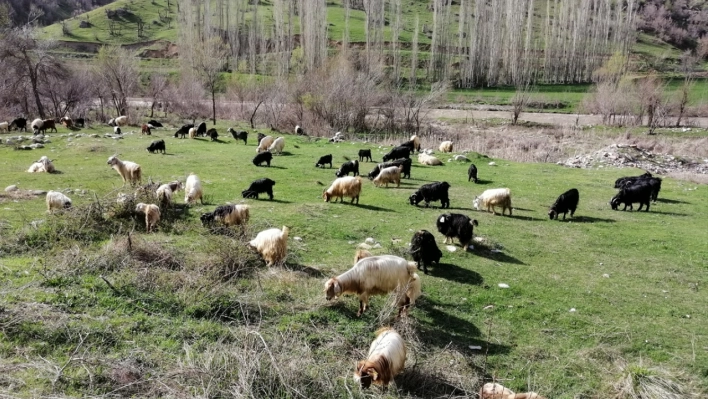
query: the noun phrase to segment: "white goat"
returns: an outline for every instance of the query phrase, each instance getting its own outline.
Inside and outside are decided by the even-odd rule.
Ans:
[[[203,192],[201,182],[198,176],[191,172],[187,179],[185,186],[185,203],[191,204],[196,202],[198,198],[200,202],[203,206]]]
[[[289,229],[287,226],[283,226],[282,232],[280,229],[274,228],[262,231],[252,240],[249,242],[248,246],[258,252],[263,257],[266,262],[266,267],[285,260],[287,249],[287,240],[289,233]]]
[[[362,185],[360,176],[353,177],[345,176],[335,179],[329,188],[323,191],[323,198],[325,202],[329,202],[331,198],[335,198],[334,203],[338,197],[342,203],[343,201],[343,197],[350,197],[353,204],[355,200],[358,205]]]
[[[9,122],[1,122],[0,125],[0,131],[8,132],[9,130]]]
[[[36,134],[38,131],[42,130],[42,129],[44,125],[44,121],[42,119],[36,118],[38,119],[33,120],[30,126]]]
[[[409,141],[412,141],[413,143],[414,150],[420,152],[421,144],[419,137],[416,135],[412,135]]]
[[[426,154],[427,153],[420,153],[418,156],[418,160],[420,164],[432,166],[438,166],[443,165],[443,162],[434,156]]]
[[[46,200],[47,212],[50,213],[55,210],[67,209],[71,207],[72,203],[71,199],[62,193],[55,191],[49,191],[46,196]]]
[[[512,207],[510,190],[507,188],[499,188],[495,189],[489,189],[484,191],[479,197],[475,197],[473,201],[473,205],[476,210],[479,210],[484,207],[488,212],[492,212],[496,215],[495,206],[502,206],[502,214],[503,216],[507,208],[509,209],[509,215],[512,216]]]
[[[372,383],[383,387],[387,387],[397,374],[401,372],[404,368],[406,357],[406,349],[404,340],[396,331],[389,327],[385,327],[380,329],[376,332],[377,338],[371,343],[367,358],[358,362],[356,368],[354,376],[356,380],[360,383],[362,388],[368,388]]]
[[[136,206],[136,212],[143,213],[145,214],[146,228],[148,234],[156,226],[160,219],[161,214],[159,206],[152,204],[138,203]]]
[[[453,142],[451,141],[444,141],[440,144],[439,149],[440,151],[444,153],[448,153],[453,152]]]
[[[275,139],[271,145],[269,146],[268,150],[272,153],[282,154],[283,150],[285,146],[285,139],[282,137],[278,137],[280,138]]]
[[[268,148],[272,145],[275,140],[272,136],[265,136],[260,142],[257,148],[257,153],[259,153],[268,150]]]
[[[131,184],[139,183],[141,180],[141,168],[139,164],[129,161],[122,161],[114,155],[108,158],[107,164],[109,165],[119,173],[123,180],[123,186],[127,182]]]
[[[329,279],[325,284],[325,290],[327,301],[349,293],[359,295],[360,305],[357,316],[361,316],[368,306],[370,295],[381,295],[391,293],[399,287],[405,290],[405,294],[399,301],[399,317],[408,305],[413,305],[421,293],[421,282],[416,272],[417,268],[415,263],[393,255],[383,255],[363,258],[346,272],[334,278]]]
[[[373,183],[378,187],[385,185],[387,188],[389,183],[395,183],[396,187],[400,187],[400,183],[401,177],[402,166],[393,166],[382,169],[376,178],[374,178]]]
[[[56,171],[54,166],[51,160],[49,160],[47,156],[42,156],[39,160],[34,162],[26,172],[33,173],[39,173],[43,172],[48,173],[53,173]]]

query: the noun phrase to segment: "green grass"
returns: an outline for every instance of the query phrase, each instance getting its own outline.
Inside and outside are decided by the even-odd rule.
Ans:
[[[443,210],[410,207],[406,198],[423,183],[442,179],[451,183],[451,211],[465,213],[480,221],[474,232],[488,242],[472,251],[444,252],[442,263],[422,277],[424,293],[406,325],[419,340],[398,386],[381,397],[434,397],[450,393],[437,385],[424,387],[417,381],[427,378],[475,383],[477,377],[496,377],[515,390],[531,389],[553,398],[610,397],[613,382],[623,377],[614,362],[654,365],[684,373],[701,388],[708,388],[705,320],[708,315],[708,298],[701,288],[706,284],[708,195],[705,187],[665,178],[659,200],[648,213],[612,211],[607,204],[615,178],[641,172],[634,170],[579,170],[548,164],[522,164],[496,159],[470,154],[484,185],[466,182],[466,164],[447,163],[442,167],[423,167],[414,162],[411,180],[404,180],[400,188],[376,188],[365,179],[360,205],[323,203],[320,192],[334,179],[334,170],[313,167],[318,156],[333,153],[336,165],[355,156],[359,148],[371,148],[377,161],[385,150],[370,144],[310,142],[300,137],[286,136],[286,155],[274,157],[271,169],[252,166],[255,133],[246,147],[225,136],[226,123],[218,124],[225,143],[172,139],[171,129],[158,131],[152,136],[127,135],[125,139],[62,138],[55,134],[45,150],[25,151],[0,148],[3,187],[13,183],[24,189],[86,189],[86,195],[71,194],[76,209],[121,190],[120,176],[105,164],[111,154],[142,164],[144,180],[184,179],[190,171],[200,175],[209,204],[190,207],[183,216],[163,223],[158,233],[145,236],[141,218],[130,219],[118,230],[88,242],[66,240],[46,244],[45,249],[0,257],[0,360],[0,391],[27,397],[55,393],[71,396],[104,395],[131,381],[127,370],[135,369],[141,383],[118,392],[127,395],[156,396],[162,383],[192,392],[224,396],[231,389],[220,384],[237,380],[236,358],[255,345],[251,357],[262,362],[261,373],[279,381],[269,356],[247,331],[257,330],[282,362],[304,362],[308,384],[297,387],[319,397],[361,396],[350,377],[352,362],[368,347],[385,299],[373,298],[371,311],[357,320],[355,298],[346,297],[327,304],[321,292],[324,279],[349,269],[356,245],[371,236],[383,245],[374,253],[404,253],[414,230],[428,229],[442,242],[434,223]],[[231,280],[218,277],[229,250],[240,259],[249,259],[241,241],[211,234],[200,225],[198,216],[220,204],[242,201],[239,192],[260,176],[276,180],[275,200],[246,200],[251,207],[250,238],[266,226],[291,226],[287,268],[262,269]],[[48,227],[71,215],[46,215],[43,198],[13,201],[0,198],[0,222],[5,243],[20,229],[33,234],[27,223],[43,219]],[[511,187],[515,216],[497,216],[472,210],[471,199],[486,188]],[[579,188],[582,198],[575,219],[563,222],[547,220],[546,211],[557,195],[571,187]],[[173,263],[154,258],[145,265],[117,250],[132,225],[136,247],[161,249]],[[61,174],[29,174],[24,172],[33,160],[46,153]],[[150,155],[143,149],[155,138],[165,138],[169,155]],[[66,362],[81,340],[81,361]],[[53,388],[54,367],[67,366]],[[270,397],[295,397],[283,387],[281,392],[265,394]],[[367,174],[375,165],[363,162],[361,172]],[[100,276],[106,277],[120,292],[114,292]],[[470,345],[482,345],[482,351],[469,349]],[[88,133],[109,131],[100,127]]]

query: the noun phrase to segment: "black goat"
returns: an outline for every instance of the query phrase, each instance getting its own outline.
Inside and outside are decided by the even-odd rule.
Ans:
[[[194,127],[194,125],[192,124],[186,124],[176,131],[173,137],[177,138],[179,137],[177,136],[182,136],[178,138],[183,138],[188,134],[190,129]]]
[[[420,230],[415,233],[411,240],[410,253],[413,259],[417,264],[417,268],[420,269],[422,264],[423,270],[427,275],[428,271],[427,266],[434,262],[434,263],[438,264],[442,256],[442,253],[437,245],[433,234],[426,230]]]
[[[74,125],[78,127],[79,126],[83,128],[85,127],[85,124],[86,122],[84,118],[78,118],[74,121]]]
[[[559,214],[563,213],[563,220],[565,220],[567,212],[570,212],[571,219],[574,215],[575,210],[576,211],[579,200],[579,191],[574,188],[565,192],[559,196],[555,202],[550,208],[548,213],[550,220],[557,219]]]
[[[272,189],[276,182],[268,178],[263,178],[255,180],[251,183],[248,189],[242,191],[243,198],[254,198],[258,199],[259,194],[264,193],[268,194],[270,200],[273,200],[273,193]]]
[[[196,136],[200,136],[202,137],[206,136],[207,130],[207,126],[205,122],[201,122],[197,127]]]
[[[474,226],[478,226],[477,220],[471,220],[468,216],[461,214],[451,214],[449,213],[439,216],[436,223],[438,231],[446,237],[445,243],[452,243],[452,240],[456,237],[458,238],[463,248],[467,248],[471,243],[473,235],[473,230]]]
[[[637,183],[637,184],[622,188],[617,195],[616,195],[611,199],[610,204],[613,210],[617,210],[620,204],[624,204],[625,205],[623,210],[626,210],[628,205],[632,211],[633,209],[633,203],[640,203],[639,211],[641,211],[643,205],[647,205],[645,211],[648,212],[652,195],[652,186],[647,183]]]
[[[236,131],[229,127],[228,131],[232,136],[235,140],[243,140],[245,146],[247,143],[248,131]]]
[[[270,163],[273,157],[271,152],[269,151],[265,151],[258,154],[254,157],[252,161],[254,165],[259,166],[264,162],[266,162],[268,167],[270,167]]]
[[[369,162],[373,162],[372,158],[371,151],[370,149],[360,149],[358,153],[359,158],[359,162],[363,162],[367,158]]]
[[[652,188],[652,193],[651,198],[653,202],[656,202],[659,193],[661,189],[661,184],[662,180],[660,178],[654,177],[648,171],[642,175],[631,177],[623,177],[616,180],[615,184],[615,188],[624,188],[638,184],[649,184]]]
[[[653,177],[651,173],[647,172],[642,175],[638,176],[636,176],[622,177],[617,179],[615,182],[614,188],[616,188],[620,189],[628,185],[633,185],[636,181]]]
[[[10,123],[8,127],[8,131],[14,130],[13,129],[13,128],[17,129],[19,131],[26,131],[27,125],[27,120],[24,118],[16,118]]]
[[[349,173],[353,173],[353,176],[359,176],[359,164],[357,160],[352,160],[344,163],[340,167],[335,173],[336,177],[348,176]]]
[[[153,153],[157,152],[162,151],[163,155],[166,151],[166,148],[164,140],[154,140],[156,141],[152,141],[148,148],[146,149],[149,153]]]
[[[257,133],[257,141],[258,139],[257,145],[260,145],[261,140],[266,137],[266,135],[262,133]]]
[[[410,204],[417,206],[421,201],[425,201],[425,208],[429,207],[429,202],[439,200],[441,203],[441,208],[449,208],[450,204],[448,192],[450,185],[446,182],[433,182],[422,186],[414,193],[409,198]]]
[[[415,152],[415,145],[414,141],[410,140],[400,144],[399,147],[405,147],[409,149],[411,154]]]
[[[410,179],[412,161],[409,157],[404,159],[400,159],[393,161],[379,164],[367,175],[370,180],[374,179],[380,172],[380,170],[391,166],[402,166],[402,170],[401,173],[402,177]]]
[[[164,126],[159,122],[154,120],[150,120],[146,123],[149,125],[154,128],[161,128]]]
[[[206,133],[207,136],[210,137],[211,141],[217,141],[218,137],[219,136],[217,130],[214,128],[210,128]]]
[[[332,160],[332,156],[333,155],[330,154],[320,157],[315,166],[324,168],[325,164],[329,164],[331,169],[333,166]]]
[[[478,174],[477,167],[473,164],[472,163],[468,169],[468,183],[470,180],[474,180],[475,183],[478,183],[477,172]]]
[[[383,161],[386,162],[390,160],[395,160],[403,158],[410,158],[411,149],[407,147],[400,146],[394,148],[388,153],[383,156]]]

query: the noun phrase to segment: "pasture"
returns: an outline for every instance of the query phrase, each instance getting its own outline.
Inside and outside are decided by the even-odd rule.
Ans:
[[[664,178],[661,193],[649,212],[612,211],[608,204],[616,177],[641,174],[642,170],[580,170],[549,164],[514,163],[474,153],[466,154],[479,169],[480,184],[467,182],[468,163],[447,162],[451,157],[437,152],[437,144],[423,140],[423,148],[433,148],[446,165],[421,167],[414,158],[411,179],[404,179],[400,187],[377,188],[364,177],[359,205],[324,203],[321,196],[346,158],[356,159],[359,148],[370,148],[378,163],[391,145],[356,142],[331,143],[286,134],[285,154],[274,157],[270,168],[253,166],[257,134],[250,132],[247,147],[227,136],[225,121],[217,125],[221,142],[172,138],[173,129],[154,130],[152,135],[126,134],[124,139],[66,137],[62,128],[42,150],[18,151],[0,145],[0,189],[15,183],[21,189],[72,190],[73,212],[47,216],[44,198],[13,198],[2,192],[0,203],[0,393],[24,397],[53,396],[345,397],[471,397],[484,380],[496,379],[515,391],[533,390],[549,398],[600,398],[617,394],[616,384],[632,369],[658,375],[670,374],[688,392],[708,389],[708,296],[705,292],[708,273],[708,188],[688,182]],[[356,246],[370,236],[381,246],[373,254],[404,254],[414,231],[425,228],[435,235],[444,257],[422,279],[423,294],[406,320],[394,320],[386,297],[373,297],[370,310],[357,319],[358,300],[350,296],[328,303],[322,291],[324,281],[350,268]],[[153,234],[146,235],[142,215],[104,226],[102,233],[65,239],[55,227],[73,231],[85,228],[60,223],[62,217],[101,230],[80,216],[92,203],[110,204],[119,192],[133,192],[105,162],[112,155],[141,164],[144,182],[183,180],[192,171],[202,179],[206,205],[178,206]],[[202,228],[198,216],[222,204],[243,202],[251,206],[251,222],[244,232],[246,242],[266,227],[291,227],[286,265],[266,269],[262,262],[248,261],[256,270],[229,274],[224,270],[251,256],[237,230],[227,235]],[[364,355],[377,327],[395,324],[411,342],[406,368],[389,391],[361,392],[351,377],[354,362]],[[480,222],[474,234],[484,240],[471,251],[448,251],[435,227],[436,217],[445,212],[463,213]],[[412,207],[407,198],[420,185],[434,181],[450,182],[451,209]],[[472,209],[472,199],[487,188],[510,187],[514,216],[497,216]],[[575,186],[581,193],[575,219],[550,221],[546,212],[558,195]],[[241,191],[261,176],[275,180],[274,200],[241,199]],[[43,154],[50,157],[60,174],[29,174],[24,171]],[[154,139],[165,139],[168,154],[150,154],[144,149]],[[335,168],[314,168],[318,157],[332,153]],[[86,129],[81,133],[109,133],[108,126]],[[360,171],[364,176],[376,165],[362,161]],[[183,204],[184,193],[179,191],[176,203]],[[30,223],[45,220],[34,229]]]

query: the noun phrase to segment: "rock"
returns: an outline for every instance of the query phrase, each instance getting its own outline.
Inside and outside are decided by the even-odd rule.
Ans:
[[[11,185],[7,187],[6,187],[4,191],[7,192],[12,192],[17,191],[19,190],[17,186],[18,185]]]
[[[359,249],[369,250],[372,249],[372,246],[365,243],[362,243],[357,246],[358,250]]]
[[[365,239],[365,243],[371,245],[373,245],[376,241],[371,237],[369,237]]]
[[[447,245],[446,248],[449,252],[454,252],[458,249],[455,246],[451,245]]]
[[[44,145],[39,143],[35,143],[28,146],[31,147],[33,149],[44,148]]]
[[[491,163],[490,161],[488,165],[491,166],[495,166],[496,164],[493,160]]]
[[[456,161],[463,162],[470,162],[470,160],[466,157],[462,155],[456,155],[452,158]]]
[[[510,286],[508,284],[504,283],[500,283],[497,285],[501,288],[510,288]]]
[[[293,238],[295,241],[301,242],[303,239],[301,237],[297,237],[297,236]]]

